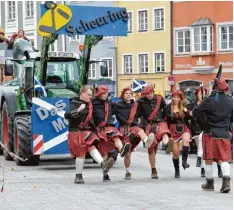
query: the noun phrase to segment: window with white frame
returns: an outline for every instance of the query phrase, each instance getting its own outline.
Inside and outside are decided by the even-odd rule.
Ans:
[[[26,17],[33,17],[34,15],[34,2],[32,1],[26,1],[25,3],[26,13]]]
[[[155,74],[157,72],[165,72],[165,54],[163,53],[154,53],[155,70]]]
[[[112,78],[113,76],[113,59],[100,59],[103,61],[107,61],[102,63],[104,64],[102,65],[107,65],[108,71],[108,76],[106,77]]]
[[[50,45],[49,49],[51,49],[48,51],[56,51],[57,49],[57,41],[54,42],[54,43]]]
[[[124,73],[127,74],[131,74],[132,72],[132,55],[125,55],[123,56],[124,62]]]
[[[96,63],[91,63],[89,66],[89,78],[96,78]]]
[[[148,11],[146,10],[142,10],[144,11],[139,11],[138,13],[139,27],[139,31],[147,31],[148,29]]]
[[[200,27],[196,27],[192,28],[193,43],[193,47],[192,45],[193,52],[208,52],[213,51],[213,27],[211,26],[202,26]]]
[[[154,30],[164,30],[164,18],[165,20],[164,15],[164,8],[157,8],[159,9],[154,9]]]
[[[69,43],[78,43],[79,41],[79,35],[75,35],[74,37],[69,37]]]
[[[128,33],[132,33],[132,12],[129,12],[128,15]]]
[[[176,54],[183,54],[190,53],[190,29],[185,29],[181,30],[176,30],[175,33],[176,52]]]
[[[16,17],[16,2],[14,1],[9,1],[7,2],[8,12],[8,20],[14,20]]]
[[[232,50],[233,48],[233,25],[222,25],[220,26],[219,27],[219,46],[220,50]]]
[[[139,72],[142,73],[148,73],[149,69],[149,65],[148,54],[140,54],[138,55],[139,63]]]

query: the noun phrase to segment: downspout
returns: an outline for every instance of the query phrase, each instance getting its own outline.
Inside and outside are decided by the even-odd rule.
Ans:
[[[173,46],[174,48],[173,43],[174,43],[173,30],[173,1],[170,1],[170,25],[171,29],[170,27],[171,31],[170,29],[171,44],[171,65],[170,74],[173,75]],[[171,93],[173,89],[173,85],[171,85]]]

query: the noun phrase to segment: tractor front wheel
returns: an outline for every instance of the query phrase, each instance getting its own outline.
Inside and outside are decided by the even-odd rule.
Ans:
[[[40,156],[36,155],[33,155],[31,151],[31,117],[27,115],[22,115],[20,116],[16,116],[14,123],[14,127],[15,147],[15,154],[23,160],[21,160],[16,157],[15,161],[17,165],[37,165],[39,164]],[[25,160],[27,161],[22,161]]]
[[[8,150],[9,152],[13,152],[14,148],[13,139],[13,128],[14,130],[13,121],[13,117],[11,116],[10,115],[8,111],[8,107],[6,102],[4,102],[2,107],[1,116],[1,140],[4,145]],[[13,159],[9,154],[5,148],[2,148],[5,160],[13,160]]]

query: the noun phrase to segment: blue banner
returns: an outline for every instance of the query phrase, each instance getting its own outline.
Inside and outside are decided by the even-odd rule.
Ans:
[[[58,34],[65,34],[71,37],[78,35],[92,35],[115,36],[127,36],[127,29],[128,15],[126,9],[127,8],[107,7],[83,6],[72,6],[68,5],[72,13],[72,17],[70,21],[64,26],[55,33]],[[48,10],[43,3],[41,6],[41,18]]]
[[[68,110],[70,105],[69,98],[33,98],[32,103],[33,101],[32,112],[32,121],[31,125],[32,135],[32,141],[31,147],[34,154],[64,154],[69,153],[68,144],[67,142],[68,138],[68,121],[64,119],[64,113]]]

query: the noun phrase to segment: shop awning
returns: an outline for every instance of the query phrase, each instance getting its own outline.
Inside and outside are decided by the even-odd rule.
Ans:
[[[207,17],[202,18],[198,19],[195,21],[195,22],[188,26],[191,27],[203,26],[208,25],[213,25],[212,21]]]

